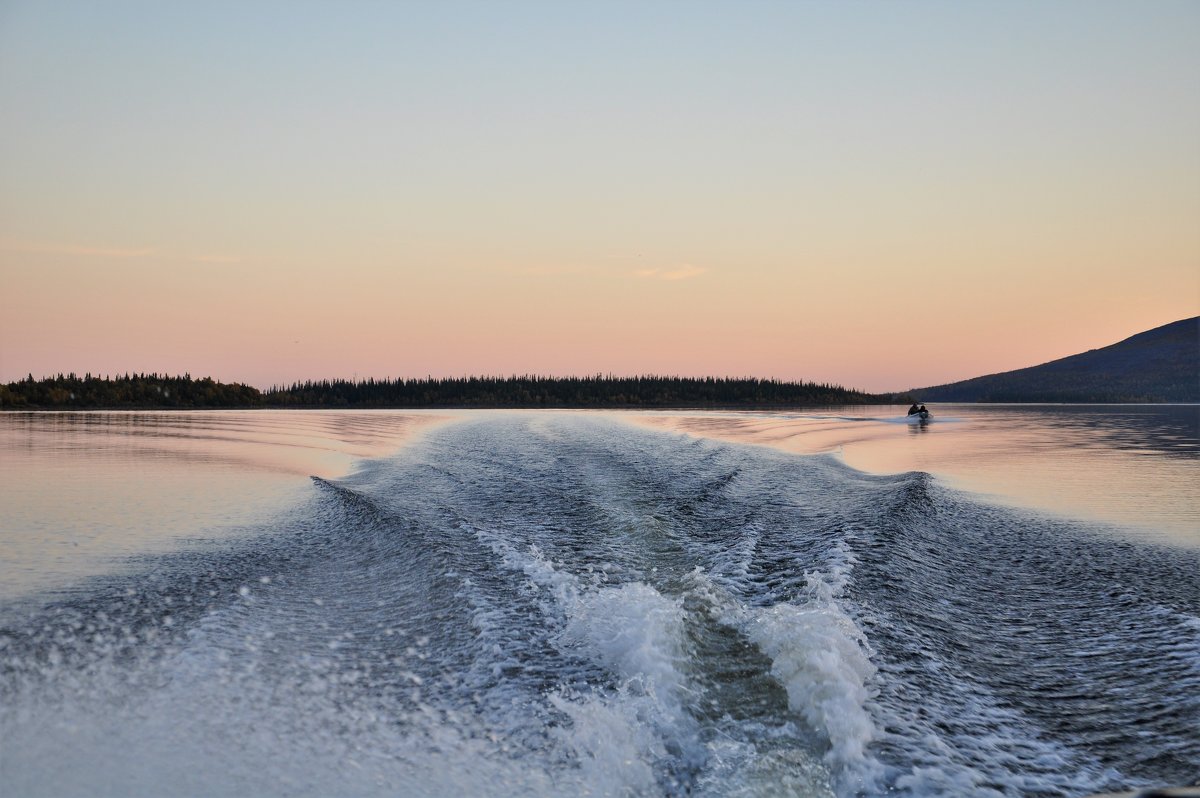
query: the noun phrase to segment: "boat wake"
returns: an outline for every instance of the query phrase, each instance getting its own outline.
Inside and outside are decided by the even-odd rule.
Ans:
[[[6,788],[19,795],[383,795],[1071,795],[1195,779],[1200,768],[1200,555],[1124,541],[1078,525],[982,504],[917,472],[879,478],[852,470],[830,455],[802,456],[636,428],[600,416],[495,413],[440,427],[391,458],[372,461],[342,480],[315,479],[309,501],[245,536],[139,562],[134,574],[94,580],[67,592],[0,607],[0,769]]]

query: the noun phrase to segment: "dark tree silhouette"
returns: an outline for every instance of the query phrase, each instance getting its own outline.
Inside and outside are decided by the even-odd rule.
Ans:
[[[532,375],[523,376],[404,379],[327,380],[298,382],[288,386],[276,386],[264,392],[242,384],[223,384],[206,377],[129,374],[111,377],[61,375],[36,381],[31,375],[24,380],[0,386],[0,409],[174,409],[235,408],[420,408],[425,407],[524,408],[773,407],[868,403],[879,398],[833,384],[738,378],[692,378],[650,375],[631,377],[603,376],[554,378]]]

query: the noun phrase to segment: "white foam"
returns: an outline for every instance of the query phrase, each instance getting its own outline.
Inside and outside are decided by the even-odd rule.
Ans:
[[[865,639],[854,622],[835,608],[781,604],[752,613],[743,627],[744,633],[772,660],[771,673],[786,688],[790,708],[803,716],[808,724],[827,738],[831,744],[825,759],[836,765],[852,766],[867,761],[866,745],[874,738],[875,727],[865,707],[868,696],[866,682],[876,672],[865,649]]]
[[[759,798],[763,796],[804,796],[808,798],[835,798],[827,767],[820,759],[813,757],[805,750],[793,744],[771,746],[769,739],[751,743],[729,738],[718,737],[709,743],[710,759],[707,768],[697,781],[693,795],[717,798]],[[785,726],[778,731],[788,734],[793,730]]]
[[[690,575],[699,593],[710,601],[717,619],[745,634],[771,661],[771,674],[787,691],[789,707],[829,743],[824,758],[845,790],[854,791],[873,788],[884,772],[881,765],[866,749],[877,735],[876,726],[868,710],[869,684],[876,672],[866,635],[836,601],[849,581],[854,559],[844,545],[834,550],[833,563],[826,572],[806,572],[807,600],[802,604],[781,603],[768,607],[751,607],[743,603],[698,569]]]
[[[561,693],[550,696],[551,704],[571,720],[570,725],[557,727],[553,732],[558,742],[570,753],[580,772],[580,781],[587,786],[581,794],[604,795],[646,795],[658,792],[655,771],[651,763],[667,758],[666,748],[654,729],[639,719],[636,701],[622,700],[613,701],[596,694],[583,696]]]
[[[683,610],[681,601],[667,599],[650,586],[637,582],[571,596],[568,608],[568,622],[560,638],[564,643],[584,646],[624,683],[634,686],[638,692],[653,696],[676,714],[682,711],[681,700],[686,692],[685,680],[678,667],[683,658]]]
[[[338,674],[316,668],[307,674],[292,673],[279,680],[256,668],[254,662],[233,662],[216,655],[201,633],[181,656],[128,673],[128,664],[117,664],[119,685],[101,690],[106,674],[93,670],[79,689],[47,696],[33,689],[16,694],[0,711],[0,764],[6,796],[118,796],[167,794],[183,796],[268,795],[310,796],[461,795],[511,796],[577,794],[588,786],[551,764],[516,760],[505,749],[504,741],[490,738],[477,718],[436,709],[414,688],[417,709],[401,718],[360,699],[347,702]]]
[[[682,665],[687,661],[683,599],[669,599],[644,582],[633,582],[615,586],[604,586],[602,572],[594,572],[590,583],[550,563],[536,546],[523,551],[483,530],[479,537],[501,556],[506,566],[525,573],[536,587],[548,595],[543,607],[550,617],[558,616],[563,624],[555,639],[559,648],[602,666],[615,680],[616,690],[597,689],[586,694],[559,692],[553,705],[573,720],[571,726],[558,737],[575,754],[582,767],[601,767],[605,763],[621,762],[624,775],[638,785],[666,755],[668,745],[681,755],[685,763],[695,764],[703,759],[703,746],[698,742],[696,724],[686,707],[691,691]],[[642,791],[632,786],[634,795]]]

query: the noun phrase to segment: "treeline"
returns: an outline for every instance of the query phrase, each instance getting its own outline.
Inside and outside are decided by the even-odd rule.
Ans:
[[[862,403],[872,400],[868,395],[830,384],[753,379],[717,378],[692,378],[657,376],[620,377],[598,376],[561,378],[532,376],[304,382],[272,389],[265,394],[267,405],[285,407],[491,407],[502,408],[545,407],[589,408],[714,406],[721,407],[752,406],[787,406]]]
[[[261,391],[248,385],[219,383],[211,379],[147,374],[99,377],[63,375],[39,380],[30,377],[0,387],[0,409],[157,409],[252,408],[585,408],[692,407],[775,407],[878,402],[879,398],[831,384],[741,378],[693,378],[654,376],[623,377],[605,376],[559,378],[534,376],[442,378],[348,381],[344,380],[305,381]]]
[[[36,380],[30,374],[26,379],[0,386],[0,409],[146,409],[150,408],[181,409],[248,407],[262,407],[262,394],[256,388],[236,383],[231,384],[219,383],[207,377],[195,379],[189,375],[129,374],[115,377],[71,374]]]

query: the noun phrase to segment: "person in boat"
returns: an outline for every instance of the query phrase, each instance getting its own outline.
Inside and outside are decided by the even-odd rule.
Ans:
[[[912,416],[910,415],[918,414],[923,408],[923,406],[918,407],[917,403],[914,402],[908,411],[907,415]]]
[[[926,408],[924,404],[921,404],[918,412],[922,419],[927,419],[930,415]]]

